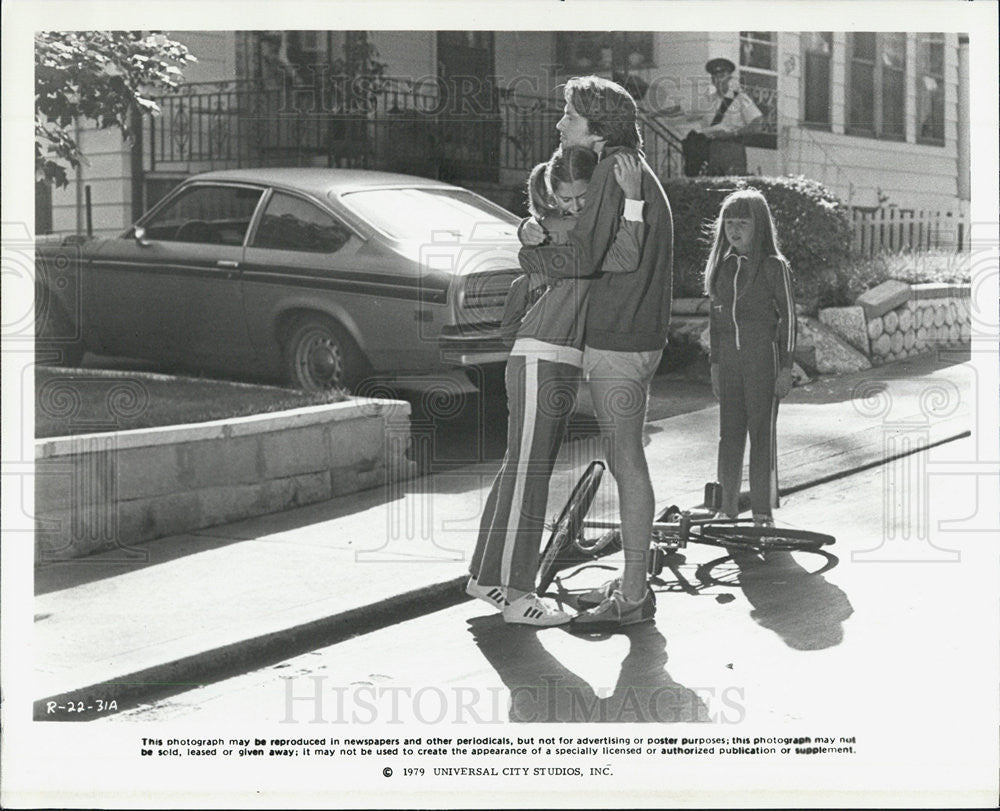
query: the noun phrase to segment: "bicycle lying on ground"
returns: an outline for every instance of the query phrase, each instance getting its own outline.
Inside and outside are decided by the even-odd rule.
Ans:
[[[792,528],[755,526],[752,519],[716,517],[721,493],[717,484],[708,484],[706,488],[705,509],[682,511],[674,504],[661,511],[653,522],[648,574],[655,576],[661,573],[665,557],[686,547],[688,541],[724,548],[731,553],[762,554],[772,551],[819,551],[821,547],[835,543],[835,538],[827,534]],[[575,486],[555,523],[540,558],[537,591],[542,595],[552,582],[558,571],[569,566],[584,563],[621,550],[620,521],[588,520],[586,516],[595,498],[605,467],[604,463],[596,460],[590,463]],[[601,532],[595,537],[587,537],[588,530]]]

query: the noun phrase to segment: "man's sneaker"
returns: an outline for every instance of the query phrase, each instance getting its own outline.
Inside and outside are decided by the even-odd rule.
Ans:
[[[571,620],[571,616],[553,605],[541,599],[534,593],[528,593],[503,608],[503,617],[505,622],[512,624],[523,624],[537,626],[552,626],[564,624]]]
[[[652,620],[656,612],[655,597],[651,589],[647,589],[645,597],[636,603],[626,601],[620,591],[616,590],[598,606],[580,614],[573,618],[572,625],[573,630],[594,631],[617,628]]]
[[[753,517],[754,527],[769,527],[773,528],[775,526],[773,517],[769,515],[759,514],[755,514]]]
[[[501,611],[508,603],[504,596],[502,589],[498,586],[480,586],[476,580],[470,578],[465,588],[466,594],[472,597],[480,599]]]
[[[579,595],[577,599],[577,604],[582,608],[589,608],[598,606],[620,588],[621,582],[621,576],[606,582],[597,588]]]

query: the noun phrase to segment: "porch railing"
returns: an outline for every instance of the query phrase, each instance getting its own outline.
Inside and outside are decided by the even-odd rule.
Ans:
[[[484,86],[458,97],[442,81],[362,76],[348,82],[342,78],[319,82],[315,86],[269,85],[255,80],[185,84],[178,92],[156,98],[162,112],[149,123],[145,168],[154,173],[189,173],[221,168],[312,165],[379,169],[404,172],[456,181],[498,181],[501,170],[526,171],[549,156],[559,142],[555,126],[562,113],[562,101]],[[650,163],[662,177],[682,174],[680,141],[656,119],[643,114],[640,121]]]

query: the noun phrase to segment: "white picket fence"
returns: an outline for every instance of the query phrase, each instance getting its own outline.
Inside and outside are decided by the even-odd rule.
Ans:
[[[855,254],[870,257],[882,252],[896,253],[906,251],[919,251],[935,249],[960,251],[969,249],[969,215],[950,211],[919,211],[888,208],[874,211],[863,211],[855,209],[852,213],[853,247]]]

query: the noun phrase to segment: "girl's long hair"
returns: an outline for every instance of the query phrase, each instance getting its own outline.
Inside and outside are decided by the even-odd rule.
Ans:
[[[725,218],[751,220],[753,224],[753,238],[748,258],[752,266],[756,266],[765,256],[776,256],[782,262],[786,261],[780,250],[773,217],[767,202],[762,193],[756,189],[744,189],[731,193],[724,199],[718,216],[711,227],[712,237],[712,245],[706,265],[704,276],[704,292],[707,297],[714,297],[715,276],[720,265],[731,248],[731,244],[725,234],[724,223]]]
[[[556,184],[561,183],[570,184],[579,180],[589,183],[598,162],[596,154],[589,148],[578,146],[571,146],[558,148],[550,158],[546,171],[546,184],[550,194],[554,196]]]
[[[558,208],[549,191],[546,175],[549,163],[543,162],[538,164],[532,169],[527,182],[527,203],[530,214],[538,220],[542,219],[557,212]]]

